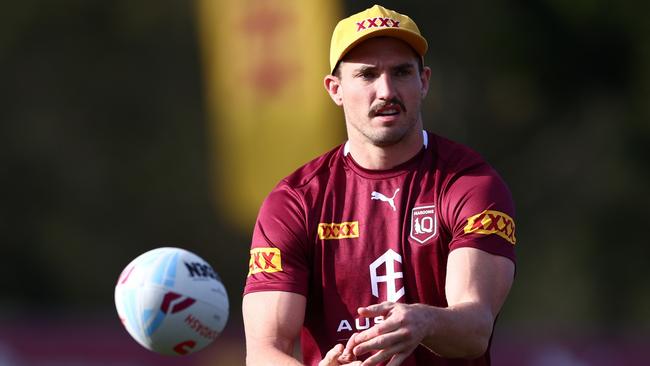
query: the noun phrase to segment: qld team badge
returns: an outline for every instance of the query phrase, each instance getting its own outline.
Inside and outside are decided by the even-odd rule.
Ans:
[[[428,241],[436,237],[437,233],[437,220],[435,210],[435,205],[430,205],[426,206],[420,206],[412,208],[411,219],[411,226],[410,237],[421,244],[425,244]]]

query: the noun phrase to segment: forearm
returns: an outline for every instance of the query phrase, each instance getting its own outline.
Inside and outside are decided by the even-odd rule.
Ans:
[[[274,366],[278,365],[283,366],[302,366],[303,364],[291,356],[290,351],[290,347],[282,347],[282,349],[273,345],[260,345],[253,347],[247,346],[246,365],[249,366]]]
[[[246,364],[250,366],[273,366],[277,365],[298,366],[303,365],[292,357],[295,343],[299,337],[304,317],[305,301],[304,296],[287,292],[271,291],[245,294],[242,305],[243,315],[246,338]]]
[[[420,343],[435,353],[446,358],[473,358],[481,356],[486,350],[492,333],[494,318],[489,308],[477,303],[465,302],[467,303],[459,303],[447,308],[442,308],[426,306],[429,314],[427,323],[428,333]]]

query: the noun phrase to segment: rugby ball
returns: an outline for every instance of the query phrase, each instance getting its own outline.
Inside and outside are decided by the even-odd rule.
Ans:
[[[163,247],[148,251],[138,256],[125,267],[118,279],[115,289],[115,304],[119,318],[130,335],[142,346],[156,353],[167,355],[185,355],[201,350],[210,344],[220,335],[226,324],[229,313],[229,303],[226,290],[218,275],[208,263],[196,254],[180,248]]]

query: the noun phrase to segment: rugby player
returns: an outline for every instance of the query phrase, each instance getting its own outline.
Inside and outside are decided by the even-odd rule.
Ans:
[[[515,212],[510,191],[498,173],[473,150],[423,129],[421,106],[428,91],[431,71],[423,62],[428,45],[412,18],[377,5],[340,21],[333,32],[330,53],[331,73],[324,77],[325,90],[344,113],[348,141],[303,166],[281,181],[262,203],[252,238],[251,255],[243,302],[248,365],[489,365],[489,350],[495,321],[512,285],[515,271]],[[300,340],[302,363],[293,357],[295,344]]]

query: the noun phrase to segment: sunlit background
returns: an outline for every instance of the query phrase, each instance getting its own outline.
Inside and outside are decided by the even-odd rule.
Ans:
[[[0,163],[1,167],[0,366],[46,365],[243,365],[244,355],[240,305],[248,264],[249,238],[258,205],[275,183],[302,163],[344,141],[343,118],[322,89],[331,32],[338,18],[374,5],[367,1],[296,0],[190,1],[54,1],[19,0],[0,5]],[[648,239],[650,194],[650,24],[647,20],[650,3],[545,0],[464,2],[403,0],[382,2],[384,6],[412,15],[431,46],[425,62],[433,69],[431,90],[423,111],[427,129],[468,145],[484,155],[509,183],[517,206],[518,265],[516,283],[498,321],[493,341],[494,365],[570,366],[647,364],[650,329],[650,243]],[[137,345],[123,329],[114,310],[113,291],[119,273],[135,256],[158,246],[179,246],[193,251],[211,263],[224,280],[231,299],[231,318],[223,335],[209,348],[186,359],[158,356]]]

